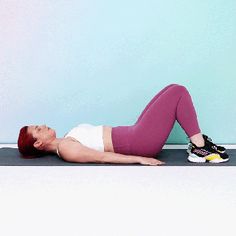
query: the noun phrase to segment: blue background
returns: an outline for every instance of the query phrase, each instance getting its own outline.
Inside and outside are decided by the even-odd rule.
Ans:
[[[191,94],[196,109],[201,130],[213,138],[214,142],[225,143],[235,143],[236,137],[236,128],[235,124],[236,112],[236,72],[235,68],[236,54],[236,2],[232,0],[198,0],[176,0],[134,1],[130,0],[108,1],[100,0],[60,1],[46,0],[42,1],[14,0],[12,1],[1,1],[0,14],[0,139],[0,143],[16,143],[20,127],[25,125],[36,124],[46,124],[50,127],[56,129],[58,137],[62,136],[77,124],[82,123],[100,124],[113,126],[133,124],[152,97],[164,87],[172,83],[177,83],[186,86]],[[186,135],[177,121],[166,143],[186,143]]]

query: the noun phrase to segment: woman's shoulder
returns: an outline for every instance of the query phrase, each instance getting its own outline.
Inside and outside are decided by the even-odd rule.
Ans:
[[[62,146],[62,144],[66,144],[75,142],[80,143],[79,141],[72,137],[68,136],[69,137],[63,137],[59,144],[59,146]]]
[[[78,141],[72,137],[65,137],[67,138],[63,138],[60,142],[58,146],[58,150],[59,154],[60,157],[64,157],[67,153],[69,153],[75,148],[79,148],[82,144]]]
[[[64,137],[62,141],[63,142],[72,142],[70,141],[74,142],[78,142],[81,143],[79,141],[74,138],[70,136],[66,136],[68,137]]]
[[[81,144],[79,141],[72,137],[68,136],[68,137],[62,139],[60,143],[59,144],[59,149],[63,148],[61,147],[65,148],[69,146],[69,145],[74,143]]]

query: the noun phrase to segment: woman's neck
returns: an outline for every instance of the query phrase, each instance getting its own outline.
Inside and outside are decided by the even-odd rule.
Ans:
[[[64,138],[55,138],[54,140],[45,147],[45,151],[48,152],[50,152],[57,153],[57,149],[59,144],[63,139],[64,141]]]

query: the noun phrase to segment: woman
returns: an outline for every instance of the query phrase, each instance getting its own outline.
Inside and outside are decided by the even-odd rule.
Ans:
[[[87,124],[82,124],[74,128],[62,138],[56,138],[56,131],[44,125],[40,126],[26,126],[21,128],[18,140],[18,144],[19,150],[25,158],[38,156],[48,152],[57,153],[59,157],[66,161],[73,162],[120,163],[138,163],[146,165],[159,165],[165,163],[154,158],[162,149],[173,127],[176,119],[186,133],[190,141],[187,152],[189,152],[188,161],[193,162],[211,162],[218,163],[228,161],[229,159],[224,147],[218,146],[206,135],[202,134],[198,124],[197,115],[190,95],[188,91],[184,86],[176,84],[170,84],[153,97],[139,117],[136,123],[130,126],[119,126],[115,127],[107,126],[95,126]]]

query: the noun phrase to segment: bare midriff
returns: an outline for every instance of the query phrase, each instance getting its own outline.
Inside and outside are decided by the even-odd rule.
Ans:
[[[114,152],[114,148],[113,146],[111,132],[112,134],[112,127],[110,126],[103,126],[103,135],[104,151],[107,152]]]

